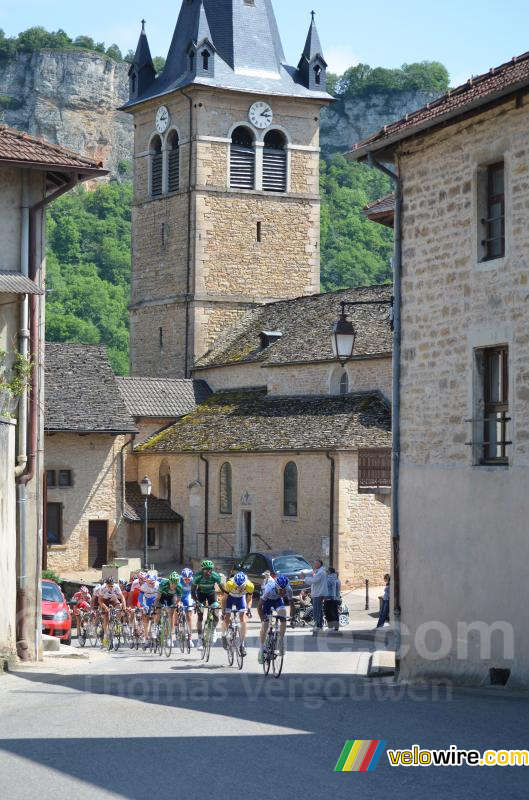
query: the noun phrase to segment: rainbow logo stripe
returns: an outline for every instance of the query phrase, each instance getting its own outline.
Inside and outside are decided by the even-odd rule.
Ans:
[[[386,740],[348,740],[345,745],[334,771],[374,771],[386,744]]]

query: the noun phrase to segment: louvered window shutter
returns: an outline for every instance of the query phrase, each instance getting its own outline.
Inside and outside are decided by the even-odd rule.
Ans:
[[[179,190],[180,186],[180,157],[179,147],[177,144],[173,149],[169,151],[168,162],[168,192],[175,192]]]
[[[232,144],[230,152],[230,186],[234,188],[254,189],[255,183],[255,154],[254,149],[240,146]]]
[[[152,156],[151,192],[153,198],[162,194],[163,178],[163,157],[162,153],[158,153]]]
[[[265,147],[263,157],[263,188],[265,191],[286,192],[287,186],[287,152],[283,149],[274,149]]]

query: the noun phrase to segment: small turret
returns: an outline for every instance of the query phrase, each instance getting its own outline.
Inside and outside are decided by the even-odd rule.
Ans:
[[[311,12],[312,19],[303,53],[297,69],[299,78],[302,84],[311,91],[326,92],[327,76],[327,64],[323,56],[322,48],[315,22],[315,12]]]
[[[142,20],[142,28],[133,62],[131,63],[128,74],[129,76],[129,99],[132,100],[136,99],[150,87],[156,78],[156,74],[147,37],[145,30],[145,20]]]
[[[216,49],[214,45],[206,12],[202,0],[199,0],[199,4],[196,29],[188,50],[189,60],[189,71],[193,77],[200,77],[213,78],[215,74],[215,59]]]

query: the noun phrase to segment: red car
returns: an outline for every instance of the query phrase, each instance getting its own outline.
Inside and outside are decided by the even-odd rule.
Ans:
[[[54,581],[47,579],[43,579],[42,584],[42,627],[43,633],[59,638],[64,644],[71,645],[72,615],[65,598],[59,586]]]

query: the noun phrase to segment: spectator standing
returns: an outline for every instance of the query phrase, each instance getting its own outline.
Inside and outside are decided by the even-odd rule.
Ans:
[[[324,601],[327,597],[327,576],[326,571],[321,560],[315,560],[313,567],[313,574],[305,577],[305,581],[311,588],[311,594],[313,605],[314,621],[315,633],[323,628],[323,605]]]
[[[385,586],[383,596],[382,608],[381,609],[379,619],[376,627],[380,628],[384,626],[385,622],[389,620],[390,598],[390,577],[389,573],[384,575]]]
[[[341,600],[341,582],[334,568],[330,567],[327,571],[327,598],[324,603],[325,617],[327,621],[329,629],[335,630],[339,630],[339,607]]]

